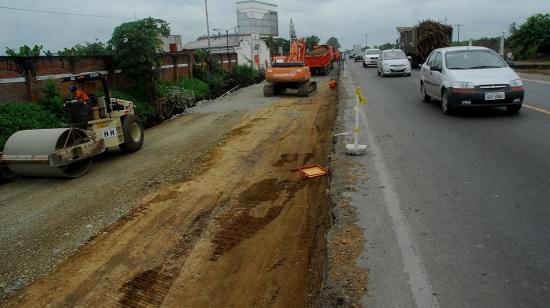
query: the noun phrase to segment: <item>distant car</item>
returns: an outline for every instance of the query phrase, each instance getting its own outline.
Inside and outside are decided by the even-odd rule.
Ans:
[[[524,97],[524,87],[520,78],[496,52],[484,47],[448,47],[434,50],[421,67],[420,91],[423,102],[429,102],[432,98],[441,101],[441,108],[444,114],[451,114],[453,110],[458,108],[483,106],[506,107],[509,113],[515,114],[520,111]]]
[[[377,71],[379,76],[384,77],[390,75],[400,75],[411,76],[411,65],[408,58],[402,50],[394,49],[391,50],[385,50],[380,53],[380,57],[377,61]]]
[[[349,59],[355,58],[355,54],[351,53],[349,55]]]
[[[363,67],[367,68],[370,65],[376,65],[377,63],[377,59],[378,59],[381,52],[381,50],[379,49],[367,49],[363,58]]]
[[[363,55],[359,54],[356,54],[354,58],[354,62],[358,62],[363,61]]]

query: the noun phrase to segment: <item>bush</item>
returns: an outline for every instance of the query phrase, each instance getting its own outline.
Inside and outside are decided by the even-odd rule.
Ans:
[[[196,78],[191,78],[183,77],[176,83],[184,89],[193,91],[194,95],[199,99],[205,98],[209,92],[209,88],[208,84],[201,80]]]
[[[191,107],[195,106],[195,96],[193,91],[185,89],[178,85],[168,85],[161,87],[160,93],[162,97],[160,100],[162,111],[162,116],[165,118],[170,118],[175,113],[183,112],[187,107]]]
[[[261,81],[259,72],[252,67],[247,65],[237,65],[232,72],[232,77],[235,83],[242,87],[249,86],[258,82]]]
[[[0,127],[0,149],[3,149],[6,141],[12,134],[20,130],[33,129],[38,129],[62,127],[62,120],[50,111],[45,109],[38,103],[25,103],[12,102],[0,105]]]
[[[158,122],[156,114],[156,109],[152,105],[147,102],[147,100],[140,95],[135,91],[125,91],[118,89],[112,89],[111,92],[111,96],[115,98],[132,101],[134,104],[135,109],[135,113],[142,121],[146,127],[150,127]]]
[[[60,88],[58,84],[52,80],[47,80],[42,88],[42,92],[43,96],[39,103],[45,110],[47,110],[57,116],[57,118],[62,119],[65,117],[64,103]]]

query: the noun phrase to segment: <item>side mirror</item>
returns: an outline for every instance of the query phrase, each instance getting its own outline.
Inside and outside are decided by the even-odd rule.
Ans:
[[[441,72],[442,70],[443,69],[439,66],[434,66],[430,67],[431,72],[432,71],[436,71]]]

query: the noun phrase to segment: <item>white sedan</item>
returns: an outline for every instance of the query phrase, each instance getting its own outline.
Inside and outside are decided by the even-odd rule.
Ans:
[[[390,75],[400,75],[411,76],[411,65],[406,55],[402,50],[393,49],[391,50],[385,50],[380,53],[380,56],[377,62],[377,71],[379,76],[384,77]]]

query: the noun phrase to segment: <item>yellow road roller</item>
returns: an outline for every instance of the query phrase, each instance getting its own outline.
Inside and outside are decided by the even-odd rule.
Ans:
[[[82,89],[89,95],[89,99],[85,101],[78,99],[70,99],[65,101],[65,106],[67,113],[67,128],[26,130],[18,131],[9,137],[5,145],[1,160],[13,173],[20,176],[45,177],[78,178],[88,172],[91,167],[93,157],[113,147],[119,147],[125,152],[136,152],[143,146],[144,136],[142,121],[134,114],[134,106],[133,102],[110,97],[108,83],[105,77],[100,73],[94,72],[67,77],[62,79],[62,83],[69,83]]]

